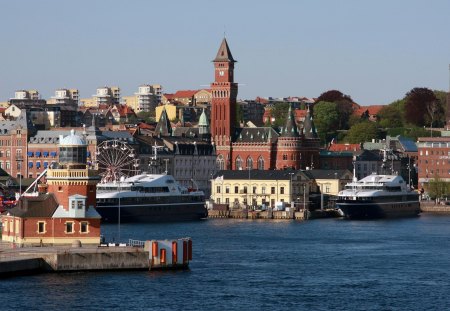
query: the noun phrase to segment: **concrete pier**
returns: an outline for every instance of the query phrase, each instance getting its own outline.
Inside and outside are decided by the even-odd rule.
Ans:
[[[188,268],[189,262],[192,258],[192,242],[189,238],[181,239],[158,241],[149,241],[160,244],[157,254],[152,253],[152,249],[144,248],[144,243],[140,246],[127,246],[123,244],[120,246],[113,245],[73,247],[68,246],[48,247],[33,247],[15,248],[11,243],[2,243],[0,246],[0,277],[9,277],[18,275],[48,272],[93,271],[128,270],[149,270],[156,269],[160,270],[171,269],[181,269]],[[179,259],[174,261],[172,254],[178,254]],[[176,251],[172,251],[170,248],[175,247]]]

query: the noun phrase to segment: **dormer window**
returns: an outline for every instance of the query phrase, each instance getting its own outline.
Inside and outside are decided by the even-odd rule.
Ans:
[[[79,218],[84,218],[86,213],[86,201],[87,197],[86,196],[78,195],[74,195],[69,197],[69,215],[70,217]]]

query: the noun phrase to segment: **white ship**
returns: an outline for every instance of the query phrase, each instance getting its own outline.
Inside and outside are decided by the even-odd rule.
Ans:
[[[96,208],[104,221],[109,222],[118,222],[120,213],[120,222],[143,222],[176,221],[194,220],[207,217],[207,212],[204,195],[203,191],[191,190],[181,186],[171,175],[147,174],[141,174],[124,179],[119,182],[98,183],[97,188],[97,203]]]
[[[339,192],[336,206],[347,219],[369,219],[393,217],[417,216],[420,212],[419,194],[408,186],[401,176],[393,175],[381,175],[373,174],[358,181],[354,181],[346,185],[345,189]]]

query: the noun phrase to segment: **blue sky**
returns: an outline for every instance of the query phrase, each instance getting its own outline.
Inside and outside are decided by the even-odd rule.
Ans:
[[[428,87],[432,89],[449,90],[450,38],[450,1],[381,0],[373,1],[349,0],[237,1],[149,1],[139,0],[117,1],[86,0],[68,1],[46,0],[0,0],[0,102],[14,96],[14,91],[20,89],[38,89],[44,98],[52,96],[56,88],[78,88],[82,97],[89,97],[95,93],[96,88],[105,85],[119,85],[123,95],[132,95],[142,83],[161,83],[167,93],[182,89],[201,89],[213,81],[213,66],[211,61],[215,56],[225,31],[233,56],[237,60],[235,78],[240,84],[238,98],[251,99],[257,96],[272,97],[299,96],[316,97],[326,90],[338,89],[362,105],[387,104],[401,97],[413,87]]]

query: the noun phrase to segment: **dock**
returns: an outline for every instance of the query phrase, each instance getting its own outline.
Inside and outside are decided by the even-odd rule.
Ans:
[[[314,210],[314,211],[303,210],[295,211],[291,210],[281,211],[266,210],[264,211],[254,210],[239,209],[235,210],[208,210],[208,218],[220,218],[243,219],[283,219],[290,220],[288,219],[302,220],[322,218],[326,218],[341,217],[335,209]]]
[[[109,244],[78,246],[80,245],[32,247],[17,248],[13,244],[2,242],[0,246],[0,277],[7,277],[30,274],[53,272],[98,271],[133,270],[162,270],[187,269],[192,258],[192,240],[188,238],[171,240],[158,240],[138,241],[132,240],[126,244]]]

